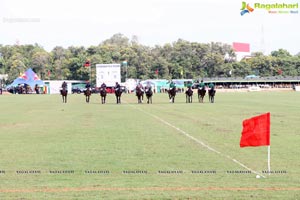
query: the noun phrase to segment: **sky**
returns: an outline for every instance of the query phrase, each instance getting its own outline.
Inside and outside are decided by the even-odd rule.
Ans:
[[[192,42],[206,43],[219,42],[230,44],[237,42],[250,43],[251,52],[260,51],[267,55],[272,51],[282,48],[287,50],[293,55],[300,52],[300,12],[300,8],[290,9],[299,13],[295,14],[270,14],[266,9],[254,9],[254,11],[241,16],[242,1],[238,0],[227,1],[221,0],[0,0],[0,44],[4,45],[25,44],[39,44],[49,52],[56,46],[62,46],[66,48],[70,46],[86,46],[97,45],[117,33],[121,33],[130,39],[134,36],[137,36],[139,43],[148,46],[162,45],[182,39]],[[255,3],[300,3],[300,0],[248,0],[249,5],[253,8]]]

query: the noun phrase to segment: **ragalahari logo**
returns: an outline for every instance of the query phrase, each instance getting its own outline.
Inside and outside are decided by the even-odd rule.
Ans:
[[[245,2],[242,2],[242,6],[240,14],[242,15],[240,16],[242,16],[247,13],[253,12],[255,10],[249,6],[250,5]]]

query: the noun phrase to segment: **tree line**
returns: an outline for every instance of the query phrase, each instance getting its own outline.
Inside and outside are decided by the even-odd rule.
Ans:
[[[157,78],[162,79],[178,79],[182,78],[193,79],[199,79],[205,77],[245,77],[246,75],[255,74],[263,77],[276,76],[300,76],[300,52],[296,55],[291,55],[287,50],[281,49],[272,51],[270,55],[264,55],[259,52],[252,53],[251,58],[236,61],[236,55],[231,45],[217,42],[205,43],[190,42],[185,40],[179,39],[171,44],[167,43],[162,46],[158,45],[151,47],[140,44],[136,36],[134,36],[130,39],[119,33],[104,41],[96,46],[90,46],[86,48],[82,46],[77,47],[73,46],[66,48],[56,46],[52,51],[48,52],[41,46],[37,44],[31,45],[0,45],[0,74],[8,74],[8,78],[7,83],[11,82],[28,68],[32,68],[42,80],[89,80],[90,75],[93,84],[95,83],[96,75],[95,65],[101,63],[126,63],[126,65],[122,65],[121,72],[122,81],[126,78],[149,79]],[[91,65],[91,71],[83,64],[88,60]]]

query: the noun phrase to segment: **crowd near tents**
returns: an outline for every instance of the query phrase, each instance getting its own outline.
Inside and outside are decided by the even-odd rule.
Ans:
[[[32,90],[33,88],[34,90],[35,85],[42,86],[44,86],[44,83],[36,74],[30,67],[29,69],[25,71],[26,72],[22,74],[13,81],[8,87],[15,86],[17,86],[21,84],[26,84],[30,86]]]

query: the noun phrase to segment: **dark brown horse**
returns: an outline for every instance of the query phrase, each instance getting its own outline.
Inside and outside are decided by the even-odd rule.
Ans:
[[[147,99],[147,104],[151,103],[152,105],[152,99],[153,93],[151,89],[152,88],[147,88],[146,86],[145,92]]]
[[[86,98],[86,102],[89,103],[91,94],[91,92],[90,88],[87,88],[84,92],[84,94]]]
[[[66,87],[64,87],[60,90],[62,97],[63,103],[67,103],[67,99],[68,89],[67,91]]]
[[[186,96],[186,103],[192,103],[193,90],[190,88],[185,92]]]
[[[205,101],[203,100],[206,93],[206,91],[203,87],[203,89],[198,89],[198,100],[201,104],[202,103]]]
[[[136,95],[138,99],[138,103],[142,103],[143,101],[144,92],[141,87],[137,86],[136,87]]]
[[[217,91],[213,88],[209,90],[209,101],[212,103],[214,103],[214,97],[216,92]]]
[[[117,102],[117,104],[121,104],[121,100],[122,90],[123,89],[119,88],[115,90],[115,94]]]
[[[169,99],[170,103],[172,102],[173,104],[175,99],[176,93],[176,89],[174,86],[173,88],[168,90]]]
[[[105,104],[106,100],[106,97],[107,93],[106,88],[102,87],[100,88],[100,92],[101,100],[102,104]]]

